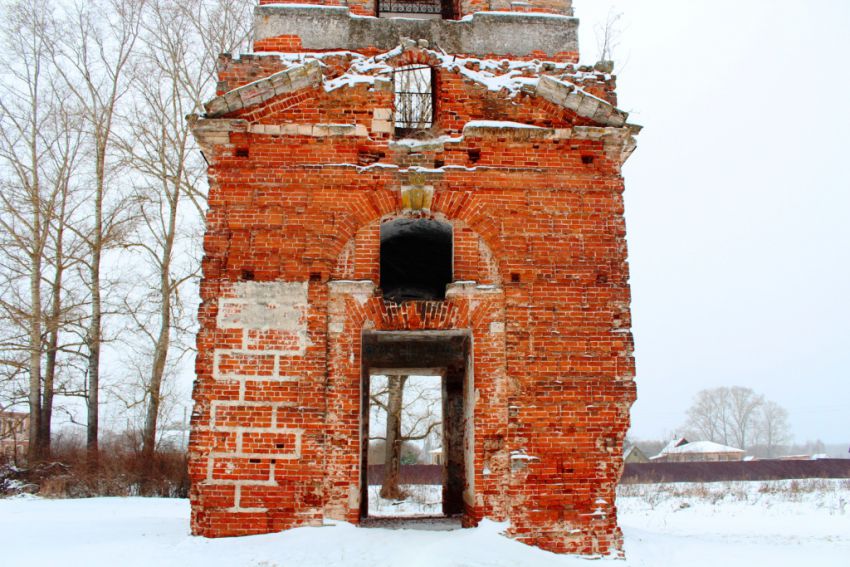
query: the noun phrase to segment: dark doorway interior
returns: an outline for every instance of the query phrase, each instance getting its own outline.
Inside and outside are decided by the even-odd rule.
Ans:
[[[423,332],[366,332],[363,336],[363,383],[362,390],[361,520],[412,517],[420,520],[423,516],[460,517],[464,511],[464,492],[466,488],[466,471],[464,450],[467,420],[465,397],[470,343],[468,333],[460,331],[427,331]],[[401,499],[399,509],[409,513],[394,514],[386,499],[381,499],[382,509],[370,504],[384,488],[389,465],[383,457],[380,464],[370,464],[370,437],[377,438],[385,436],[387,422],[375,417],[373,394],[388,385],[393,376],[415,377],[408,382],[431,390],[424,397],[439,404],[439,438],[431,437],[432,459],[426,464],[401,464],[400,483],[433,485],[429,494],[443,497],[434,507],[434,502],[420,513]],[[385,454],[372,446],[372,457]],[[386,404],[390,400],[387,394],[380,402]],[[417,450],[424,450],[424,442]]]

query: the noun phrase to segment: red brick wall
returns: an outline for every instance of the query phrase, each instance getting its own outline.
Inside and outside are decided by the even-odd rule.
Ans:
[[[421,147],[394,144],[386,127],[393,96],[388,84],[347,86],[328,92],[320,86],[280,96],[227,117],[291,130],[235,128],[226,141],[206,146],[210,183],[191,443],[192,532],[213,537],[267,532],[320,523],[324,517],[359,522],[361,334],[363,330],[458,329],[472,334],[474,398],[466,526],[488,517],[510,521],[512,537],[553,551],[594,554],[621,550],[613,492],[622,469],[621,449],[635,395],[620,155],[606,137],[619,129],[588,129],[592,122],[534,96],[490,92],[455,73],[440,71],[437,80],[437,125],[451,139]],[[476,282],[452,287],[443,303],[391,305],[379,297],[379,223],[402,215],[401,188],[410,184],[434,189],[429,214],[454,225],[454,280]],[[530,131],[521,129],[463,130],[467,121],[483,118],[532,124],[558,130]],[[229,84],[253,77],[248,58],[244,63],[224,62],[221,79]],[[355,124],[346,135],[308,125]],[[258,75],[274,69],[258,64]]]

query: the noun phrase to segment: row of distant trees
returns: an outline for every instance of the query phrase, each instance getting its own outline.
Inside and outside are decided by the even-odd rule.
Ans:
[[[684,428],[692,437],[736,447],[753,452],[756,449],[766,457],[776,456],[778,450],[788,444],[791,439],[787,410],[773,401],[747,387],[734,386],[706,389],[699,391],[687,413],[687,419]]]
[[[119,405],[139,431],[144,454],[154,454],[158,425],[167,409],[168,379],[191,349],[196,307],[188,287],[197,281],[206,186],[204,161],[189,132],[185,115],[202,112],[202,102],[214,94],[217,55],[249,46],[252,0],[93,0],[57,3],[46,0],[17,0],[0,7],[0,44],[4,53],[4,68],[0,75],[0,409],[29,407],[30,417],[28,456],[32,461],[50,457],[53,418],[59,410],[86,429],[86,444],[91,463],[97,463],[102,407]]]
[[[709,441],[746,450],[753,457],[770,458],[788,454],[816,454],[826,452],[826,446],[820,440],[794,444],[790,428],[788,411],[779,404],[747,387],[734,386],[704,389],[697,393],[686,413],[686,420],[673,437],[684,437],[691,441]],[[638,445],[644,453],[651,456],[658,453],[670,440],[633,440],[626,443]]]

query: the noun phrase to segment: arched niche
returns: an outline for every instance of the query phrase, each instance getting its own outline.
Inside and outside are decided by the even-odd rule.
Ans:
[[[339,250],[334,267],[331,271],[331,280],[345,280],[370,281],[383,289],[380,266],[382,226],[393,223],[402,219],[427,218],[435,220],[451,230],[451,281],[473,281],[480,284],[501,285],[502,279],[496,255],[480,233],[463,220],[457,219],[448,219],[440,214],[425,216],[417,216],[392,214],[381,217],[359,227],[350,238]]]
[[[453,230],[451,224],[430,218],[408,218],[402,217],[380,224],[380,285],[385,299],[396,302],[411,300],[441,300],[445,298],[446,286],[452,282],[453,270]]]

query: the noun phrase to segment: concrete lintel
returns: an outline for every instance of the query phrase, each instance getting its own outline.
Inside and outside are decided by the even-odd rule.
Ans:
[[[447,370],[443,367],[430,367],[424,368],[412,367],[414,368],[407,367],[403,368],[395,367],[370,367],[367,372],[371,375],[386,375],[401,374],[421,376],[444,376]]]
[[[305,124],[285,123],[283,124],[251,124],[247,130],[253,134],[278,136],[283,135],[299,135],[303,130],[303,134],[313,137],[368,137],[368,130],[363,124],[326,124],[322,123],[314,124]]]
[[[556,130],[552,128],[536,127],[536,126],[507,122],[498,123],[494,122],[491,124],[470,122],[465,125],[463,129],[463,136],[471,138],[508,138],[519,141],[538,139],[546,139],[556,137]]]
[[[622,127],[611,127],[577,126],[573,128],[573,139],[582,140],[599,140],[603,142],[605,151],[608,158],[618,162],[622,165],[634,151],[636,147],[635,135],[640,131],[641,127],[636,125],[626,125]]]
[[[440,340],[445,338],[460,337],[467,337],[471,336],[471,330],[461,329],[450,329],[446,330],[402,330],[378,331],[372,330],[365,333],[374,338],[379,342],[399,342],[421,340]]]
[[[416,40],[424,39],[450,53],[462,53],[474,55],[506,55],[523,56],[541,50],[550,55],[567,52],[578,52],[578,18],[549,14],[510,12],[479,12],[461,20],[394,18],[389,19],[357,16],[351,15],[348,8],[337,6],[278,5],[261,5],[255,8],[255,41],[282,36],[298,36],[304,50],[355,50],[372,47],[387,50],[394,48],[405,38]],[[533,24],[534,34],[527,33],[528,24]]]
[[[202,118],[195,114],[186,117],[193,135],[204,153],[209,155],[215,145],[225,145],[230,143],[230,132],[247,132],[249,128],[248,122],[241,119],[215,119],[213,120]]]

